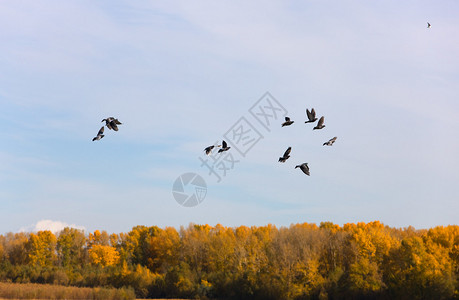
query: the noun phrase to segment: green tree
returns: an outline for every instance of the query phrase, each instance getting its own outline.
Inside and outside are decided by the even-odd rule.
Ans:
[[[86,251],[85,253],[86,238],[83,231],[73,228],[65,227],[59,234],[57,241],[57,249],[59,264],[65,267],[74,266],[82,266],[86,261]]]
[[[350,291],[359,294],[370,295],[376,292],[380,292],[385,286],[385,285],[382,279],[382,275],[379,270],[376,262],[372,261],[368,258],[364,257],[360,257],[350,266],[349,273],[348,287]]]

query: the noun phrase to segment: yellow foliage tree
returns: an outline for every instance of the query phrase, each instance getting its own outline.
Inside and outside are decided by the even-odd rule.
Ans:
[[[31,233],[28,242],[26,246],[28,254],[29,263],[33,265],[44,266],[49,266],[53,264],[56,260],[56,252],[55,252],[57,240],[56,236],[50,231],[39,231],[37,234]]]
[[[103,245],[108,246],[109,244],[110,238],[107,232],[105,231],[99,232],[101,231],[97,230],[92,234],[91,232],[89,235],[88,242],[88,246],[97,245]]]
[[[163,230],[158,230],[155,235],[150,238],[148,248],[148,252],[150,256],[148,260],[148,266],[151,270],[156,271],[164,271],[170,266],[176,264],[178,259],[177,255],[180,243],[180,237],[177,231],[172,227],[168,227]]]
[[[95,265],[99,265],[103,267],[114,265],[118,263],[120,256],[118,252],[114,247],[102,245],[93,245],[91,249],[89,249],[89,255],[91,263]]]

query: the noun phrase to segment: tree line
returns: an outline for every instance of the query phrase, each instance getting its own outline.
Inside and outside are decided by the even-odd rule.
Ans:
[[[135,226],[129,233],[109,234],[104,231],[96,231],[87,235],[81,230],[66,228],[57,234],[47,231],[32,233],[8,233],[0,236],[0,280],[4,282],[25,283],[48,283],[66,286],[89,287],[109,287],[133,289],[138,297],[160,298],[165,297],[204,299],[459,299],[459,225],[441,226],[423,230],[416,230],[412,227],[404,228],[392,228],[375,221],[368,223],[346,224],[342,226],[323,221],[320,225],[305,223],[279,228],[273,225],[228,227],[191,224],[178,230],[172,227],[160,228],[156,226]]]

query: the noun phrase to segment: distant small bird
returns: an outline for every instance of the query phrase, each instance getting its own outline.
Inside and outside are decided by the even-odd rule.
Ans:
[[[286,122],[282,123],[282,127],[287,126],[288,126],[294,123],[294,121],[291,121],[289,117],[285,117],[285,121]]]
[[[290,157],[291,147],[287,147],[289,148],[287,149],[282,157],[279,157],[279,158],[278,162],[282,162],[283,163]]]
[[[324,116],[322,116],[319,120],[317,125],[313,128],[313,130],[317,129],[321,129],[325,127],[324,123],[323,125],[324,121]]]
[[[222,143],[222,147],[223,148],[219,149],[218,153],[225,152],[223,151],[227,151],[232,147],[228,147],[226,141],[223,140]]]
[[[313,107],[310,112],[307,108],[306,110],[306,114],[307,114],[308,121],[305,121],[305,123],[315,122],[317,120],[316,115],[316,113]]]
[[[204,149],[204,150],[206,154],[206,155],[210,155],[212,151],[212,149],[216,146],[212,145],[207,147]]]
[[[104,122],[105,120],[107,128],[109,128],[111,130],[118,131],[118,126],[116,125],[122,125],[122,123],[117,119],[113,117],[109,117],[107,118],[102,120],[101,122]]]
[[[428,21],[427,24],[427,28],[431,28],[431,25]]]
[[[104,126],[102,126],[99,131],[96,137],[95,137],[91,140],[94,141],[102,139],[104,136]]]
[[[336,141],[337,137],[333,137],[333,138],[323,144],[323,146],[327,145],[328,146],[332,146],[335,141]]]
[[[310,173],[309,168],[307,163],[302,163],[304,164],[298,165],[294,168],[297,169],[295,168],[300,168],[303,172],[304,173],[309,176],[310,176]]]

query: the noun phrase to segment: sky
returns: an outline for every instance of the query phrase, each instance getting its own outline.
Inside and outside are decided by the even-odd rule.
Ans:
[[[138,225],[180,228],[191,223],[230,226],[253,225],[331,222],[341,224],[378,220],[389,226],[424,228],[458,223],[459,199],[459,39],[459,1],[150,1],[16,1],[0,1],[0,233],[49,229],[55,231],[67,226],[93,231],[126,232]],[[176,201],[172,192],[176,180],[184,173],[197,174],[206,184],[205,196],[197,206],[185,207]],[[93,142],[103,118],[115,116],[123,123],[116,132],[105,129],[105,138]],[[313,130],[313,124],[305,124],[307,108],[315,108],[318,117],[325,116],[325,129]],[[205,157],[203,149],[225,139],[231,147],[230,151]],[[266,116],[270,125],[263,125],[260,107],[267,109],[266,100],[280,109]],[[201,161],[216,159],[215,172],[220,172],[220,182]],[[283,164],[277,160],[288,147],[292,147],[291,157]],[[308,162],[312,176],[307,176],[294,166]],[[331,148],[321,145],[335,135],[339,138]],[[281,127],[284,116],[289,116],[295,123],[288,127]],[[183,194],[193,195],[195,186],[186,184]],[[246,151],[238,152],[244,143],[252,141],[257,141]],[[236,136],[237,128],[251,132],[246,136]],[[222,166],[229,168],[224,175]]]

